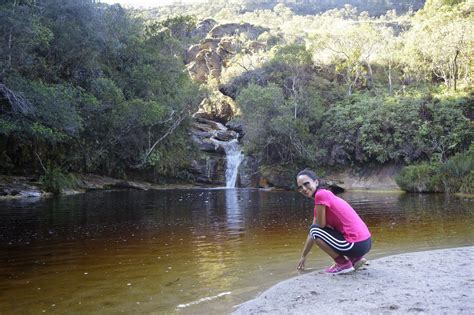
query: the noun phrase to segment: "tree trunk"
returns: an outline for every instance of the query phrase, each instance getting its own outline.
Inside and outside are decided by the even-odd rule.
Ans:
[[[392,81],[392,77],[391,72],[392,68],[391,65],[391,61],[389,61],[388,76],[389,90],[389,94],[392,95],[393,90]]]
[[[359,72],[356,68],[354,79],[351,83],[349,87],[348,95],[351,95],[352,93],[352,87],[355,86],[356,86],[359,75]]]
[[[368,73],[369,71],[368,80],[368,84],[369,82],[368,87],[370,88],[372,87],[373,79],[373,73],[372,68],[369,62],[367,60]]]
[[[292,78],[292,90],[294,102],[294,119],[298,118],[297,117],[297,109],[298,105],[296,99],[296,92],[295,88],[296,82],[296,78],[294,75]]]
[[[347,94],[349,97],[352,93],[352,80],[350,76],[350,71],[348,67],[347,71],[347,75],[348,89]]]
[[[12,28],[10,28],[8,43],[8,53],[7,64],[7,68],[11,69],[11,64],[12,56],[11,52],[12,46]]]
[[[458,70],[457,59],[459,54],[459,50],[456,50],[454,59],[453,60],[453,68],[454,66],[453,73],[453,86],[455,92],[457,89],[457,84]]]
[[[8,46],[7,52],[8,50],[7,64],[7,68],[9,69],[11,68],[12,60],[12,51],[13,33],[13,27],[14,26],[10,27],[8,38]],[[13,5],[12,15],[15,16],[16,9],[17,5],[17,0],[14,0]]]

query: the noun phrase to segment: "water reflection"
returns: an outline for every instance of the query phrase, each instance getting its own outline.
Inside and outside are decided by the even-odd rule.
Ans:
[[[243,232],[244,224],[244,219],[242,214],[241,205],[241,199],[244,197],[237,194],[240,192],[244,193],[246,190],[230,189],[225,189],[225,194],[226,216],[227,228],[230,234],[238,234],[239,232]]]
[[[236,304],[254,296],[261,290],[283,279],[297,275],[295,268],[312,218],[312,201],[292,192],[269,192],[247,189],[220,189],[135,192],[100,192],[45,200],[37,203],[12,202],[0,202],[0,313],[40,313],[44,310],[59,313],[176,313],[178,305],[188,305],[178,313],[226,313]],[[472,245],[474,237],[473,199],[436,195],[346,193],[341,196],[350,202],[368,224],[375,242],[369,258],[401,252],[455,246]],[[318,269],[326,266],[329,262],[326,256],[315,250],[306,262],[309,267]]]

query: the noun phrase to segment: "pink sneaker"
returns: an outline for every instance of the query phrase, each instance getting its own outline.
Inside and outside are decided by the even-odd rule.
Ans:
[[[342,274],[354,271],[351,261],[350,262],[349,260],[342,264],[335,263],[334,265],[333,265],[325,269],[325,272],[329,274],[334,274],[334,275],[338,274]]]
[[[350,260],[355,270],[357,270],[361,268],[363,266],[369,261],[363,257],[351,257]]]

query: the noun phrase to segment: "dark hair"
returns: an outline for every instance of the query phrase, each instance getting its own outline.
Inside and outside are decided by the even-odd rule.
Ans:
[[[304,175],[308,176],[309,177],[313,180],[317,180],[319,181],[320,179],[316,174],[315,172],[309,169],[304,169],[298,173],[296,177],[298,177]]]
[[[330,189],[332,192],[332,190],[328,184],[318,176],[317,176],[315,172],[309,169],[304,169],[298,173],[296,177],[298,178],[300,176],[305,175],[307,176],[313,180],[318,180],[319,183],[316,189],[320,189],[318,188],[325,189]]]

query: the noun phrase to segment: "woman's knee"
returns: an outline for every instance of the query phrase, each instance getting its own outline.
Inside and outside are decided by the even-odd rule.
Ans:
[[[316,234],[317,234],[316,231],[318,229],[320,229],[320,226],[316,224],[312,224],[309,229],[309,234],[315,241],[317,237]]]
[[[321,227],[317,224],[312,224],[309,229],[311,232],[311,229],[315,228],[319,228]]]

